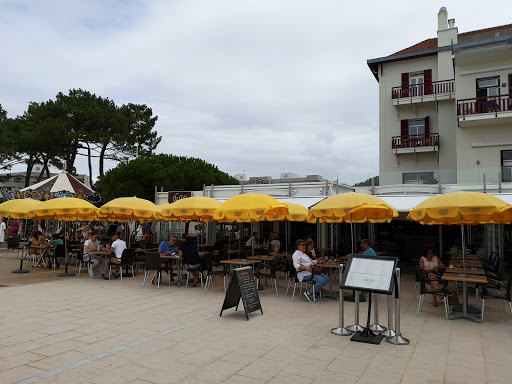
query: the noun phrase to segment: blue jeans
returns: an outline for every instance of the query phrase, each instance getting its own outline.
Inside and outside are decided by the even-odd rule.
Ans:
[[[328,284],[329,280],[328,276],[322,273],[323,274],[319,274],[307,276],[304,277],[303,281],[305,281],[313,279],[314,283],[315,292],[320,292],[322,288],[323,287],[327,284]],[[311,289],[310,289],[309,293],[311,294],[313,293]]]

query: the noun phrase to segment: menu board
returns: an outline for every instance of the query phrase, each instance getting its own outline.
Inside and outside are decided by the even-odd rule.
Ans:
[[[392,257],[357,255],[353,254],[349,258],[347,264],[340,286],[343,289],[349,289],[361,291],[368,291],[386,294],[391,294],[393,289],[393,277],[398,259]]]
[[[263,315],[263,313],[259,296],[254,279],[253,271],[251,267],[244,267],[242,268],[234,269],[226,294],[220,314],[222,317],[222,312],[226,309],[236,307],[235,310],[237,310],[241,298],[243,303],[246,319],[249,320],[248,314],[259,309]]]

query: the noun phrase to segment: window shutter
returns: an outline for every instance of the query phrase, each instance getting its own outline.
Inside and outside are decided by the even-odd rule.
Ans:
[[[402,137],[406,137],[409,136],[409,121],[407,120],[401,120],[401,135]]]
[[[512,95],[512,74],[509,74],[508,77],[509,93],[509,95]]]
[[[424,118],[425,122],[425,136],[428,136],[430,133],[430,127],[429,116],[428,116]]]
[[[433,92],[432,81],[432,70],[430,69],[428,69],[424,71],[424,93],[425,95],[434,93]]]
[[[401,93],[400,97],[408,97],[409,95],[409,73],[402,73],[401,76],[401,83],[402,90],[401,88]]]

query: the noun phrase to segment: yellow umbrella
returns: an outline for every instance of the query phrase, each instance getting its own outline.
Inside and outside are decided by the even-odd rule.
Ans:
[[[395,208],[376,196],[354,192],[350,192],[329,197],[323,200],[310,209],[311,217],[319,218],[321,222],[335,222],[362,223],[366,222],[379,223],[390,222],[393,217],[398,217],[398,213]]]
[[[221,202],[212,198],[204,196],[195,196],[179,200],[170,204],[166,204],[162,206],[158,206],[160,209],[160,216],[162,220],[177,221],[190,221],[201,220],[207,222],[212,221],[213,214],[217,208],[221,205]]]
[[[455,224],[461,224],[461,233],[464,273],[466,272],[465,253],[464,224],[501,224],[510,223],[512,218],[512,206],[494,196],[483,193],[459,191],[456,192],[435,196],[428,199],[410,210],[408,217],[409,220],[415,221],[425,224],[450,225]],[[481,321],[479,318],[468,312],[466,290],[467,283],[463,280],[463,310],[462,314],[455,314],[449,317],[453,319],[461,317],[470,319],[477,322]]]
[[[410,210],[410,212],[407,219],[424,223],[441,224],[508,224],[512,222],[512,206],[495,196],[483,193],[459,191],[435,196],[428,199]]]
[[[77,198],[60,197],[62,198],[56,198],[43,202],[30,212],[36,220],[48,220],[53,219],[66,222],[79,221],[86,221],[95,220],[98,213],[98,208],[85,200]],[[66,250],[65,255],[65,272],[58,275],[58,277],[74,276],[74,273],[68,273],[68,253]],[[64,249],[67,250],[67,241],[65,237]],[[64,233],[66,230],[66,224],[64,224]]]
[[[285,203],[288,207],[289,212],[285,215],[274,214],[266,218],[267,221],[282,221],[301,222],[305,222],[313,224],[316,223],[316,218],[311,217],[308,209],[301,205],[293,203]]]
[[[160,209],[151,201],[134,197],[123,197],[112,200],[101,206],[99,212],[100,212],[99,219],[107,221],[136,221],[143,220],[147,221],[158,220],[160,213]]]
[[[43,203],[40,201],[29,198],[24,199],[16,199],[10,200],[0,204],[0,216],[13,218],[18,219],[29,219],[34,216],[28,213],[31,210]]]
[[[51,199],[41,203],[31,210],[29,212],[35,220],[49,220],[54,219],[60,221],[65,221],[69,222],[74,221],[88,221],[96,219],[98,212],[98,208],[85,200],[76,198],[61,197],[59,198]]]
[[[256,222],[265,220],[265,218],[274,215],[272,214],[283,215],[288,214],[288,206],[285,204],[278,201],[269,195],[259,194],[242,194],[230,198],[220,205],[213,214],[214,221],[225,222]]]

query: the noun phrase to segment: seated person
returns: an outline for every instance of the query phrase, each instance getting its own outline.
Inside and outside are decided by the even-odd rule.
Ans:
[[[292,256],[294,268],[297,272],[297,279],[302,282],[302,281],[313,280],[314,284],[315,293],[320,294],[321,289],[328,283],[329,279],[325,274],[313,274],[313,267],[317,262],[317,260],[312,260],[305,252],[305,244],[304,240],[300,239],[296,241],[297,250]],[[310,290],[305,292],[305,295],[309,302],[314,302],[316,300],[313,296],[312,286]]]
[[[201,265],[201,259],[198,253],[197,249],[197,245],[193,242],[188,234],[184,234],[182,237],[182,242],[179,248],[179,254],[183,259],[184,263],[190,271],[194,279],[192,286],[196,287],[200,281],[197,273]]]
[[[51,243],[50,243],[53,250],[52,251],[52,257],[55,262],[56,269],[60,267],[60,262],[56,259],[55,252],[57,245],[64,245],[64,243],[59,234],[58,233],[54,233],[52,237]]]
[[[122,255],[127,246],[125,241],[119,238],[117,233],[114,233],[111,235],[112,245],[107,245],[107,255],[109,256],[113,255],[116,257],[111,257],[106,259],[106,271],[102,276],[105,280],[109,280],[110,275],[109,274],[111,264],[114,264],[117,274],[113,274],[114,277],[117,278],[119,277],[119,266],[121,262]]]
[[[33,255],[37,253],[44,256],[44,251],[43,249],[35,248],[36,247],[40,247],[46,245],[46,240],[45,238],[39,230],[35,230],[37,231],[34,231],[32,236],[31,243],[29,250],[29,253]]]
[[[425,272],[425,275],[429,278],[433,278],[437,276],[441,276],[440,271],[447,269],[446,268],[435,254],[433,247],[427,248],[426,256],[422,256],[419,262],[420,269]],[[440,289],[439,281],[434,280],[430,282],[430,286],[434,289]],[[433,306],[436,307],[438,306],[437,299],[437,295],[433,295]],[[442,295],[440,295],[440,299],[442,299]]]
[[[280,241],[279,240],[279,235],[276,233],[272,232],[271,236],[270,250],[269,252],[272,256],[272,254],[279,253],[281,245]]]
[[[91,277],[95,276],[94,270],[98,268],[99,265],[103,263],[104,259],[101,255],[95,254],[90,252],[95,252],[99,249],[98,232],[93,231],[85,242],[84,245],[84,255],[89,255],[90,262],[88,265],[88,271]]]
[[[252,236],[249,238],[245,245],[248,247],[252,247],[253,248],[258,246],[258,234],[257,232],[253,232]]]
[[[178,255],[178,249],[177,244],[178,238],[175,236],[171,236],[169,241],[163,241],[160,245],[158,251],[160,256]],[[165,271],[170,274],[171,282],[173,279],[173,259],[169,259],[161,258],[161,268]],[[152,284],[155,284],[155,277],[152,282]]]

